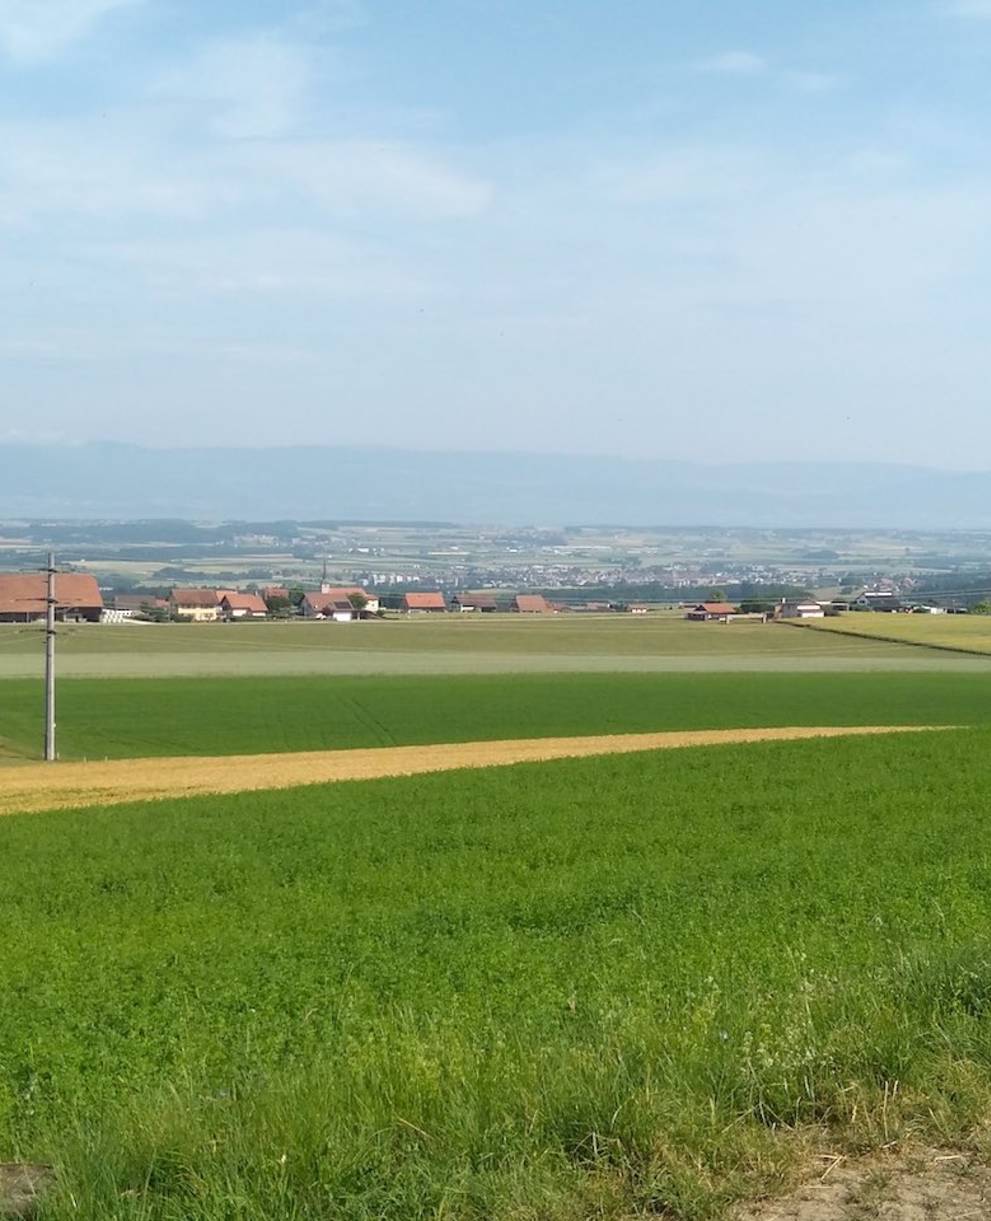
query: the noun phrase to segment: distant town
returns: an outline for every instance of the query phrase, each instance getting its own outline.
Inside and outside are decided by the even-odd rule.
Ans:
[[[847,531],[601,528],[477,528],[448,523],[195,523],[180,521],[92,522],[0,522],[0,621],[27,622],[45,615],[45,591],[41,574],[50,550],[57,554],[60,617],[94,622],[157,621],[203,622],[301,618],[342,623],[397,614],[643,614],[675,609],[693,619],[735,621],[741,617],[801,618],[855,611],[966,613],[985,609],[991,585],[991,534],[972,532]]]

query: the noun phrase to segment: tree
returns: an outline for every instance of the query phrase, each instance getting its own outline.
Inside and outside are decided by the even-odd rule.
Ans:
[[[359,615],[364,611],[367,606],[368,600],[366,596],[358,590],[348,595],[348,599],[354,611]]]
[[[991,602],[984,600],[972,606],[972,613],[986,615],[991,615]]]
[[[271,614],[278,616],[287,615],[292,608],[292,602],[288,597],[274,596],[266,599],[266,607]]]

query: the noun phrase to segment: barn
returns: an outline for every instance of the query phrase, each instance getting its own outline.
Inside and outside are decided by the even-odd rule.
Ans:
[[[43,573],[28,574],[0,574],[0,622],[15,623],[27,623],[45,620],[47,612],[47,575]],[[56,604],[56,619],[62,622],[99,622],[103,608],[103,599],[96,580],[92,575],[73,573],[57,573],[54,579]]]
[[[402,609],[411,613],[438,613],[447,611],[447,606],[443,594],[437,590],[430,592],[411,592],[403,595],[402,604]]]

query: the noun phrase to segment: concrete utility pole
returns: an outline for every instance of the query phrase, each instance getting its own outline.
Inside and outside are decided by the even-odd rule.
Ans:
[[[50,552],[48,556],[47,576],[46,637],[45,666],[45,719],[44,758],[46,762],[56,761],[55,715],[55,656],[56,612],[55,579],[56,574],[54,553]]]

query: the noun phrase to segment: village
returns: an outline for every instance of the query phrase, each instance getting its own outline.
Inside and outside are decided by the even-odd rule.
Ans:
[[[659,612],[680,613],[687,621],[730,624],[740,622],[815,619],[847,612],[926,613],[968,613],[960,609],[904,601],[891,589],[866,590],[848,599],[821,601],[810,596],[734,602],[714,595],[711,600],[668,604],[615,600],[557,601],[542,593],[456,592],[450,595],[439,589],[382,595],[363,585],[335,586],[324,580],[317,589],[307,590],[278,584],[245,589],[202,587],[173,587],[166,596],[153,593],[110,593],[107,598],[93,574],[61,571],[55,579],[56,618],[63,622],[123,624],[128,622],[225,623],[272,619],[294,619],[340,623],[399,616],[454,614],[494,615],[619,614],[642,616]],[[44,572],[0,574],[0,623],[30,623],[45,620],[49,596]]]

